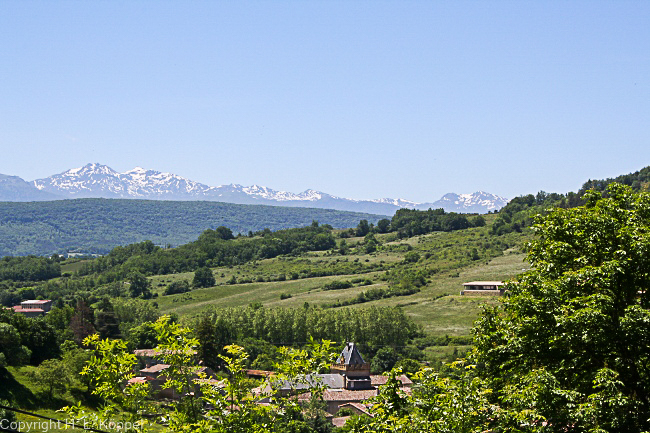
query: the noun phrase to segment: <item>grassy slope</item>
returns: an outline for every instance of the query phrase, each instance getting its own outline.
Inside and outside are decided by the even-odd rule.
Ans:
[[[4,370],[0,368],[0,398],[12,402],[13,406],[48,417],[65,421],[65,415],[57,411],[62,407],[74,404],[78,401],[82,401],[87,409],[93,410],[87,404],[83,390],[74,386],[63,395],[58,395],[50,401],[44,397],[42,389],[29,377],[29,373],[36,368],[32,366],[10,367]],[[60,429],[48,424],[32,424],[35,423],[48,422],[39,418],[23,414],[17,414],[18,421],[30,424],[32,431],[66,432],[82,430],[66,430],[63,425]]]
[[[493,240],[487,233],[488,228],[476,228],[454,233],[436,233],[400,241],[387,242],[382,251],[373,254],[337,255],[313,253],[297,258],[279,258],[260,261],[230,268],[215,268],[214,273],[218,284],[214,287],[194,290],[185,294],[158,297],[156,301],[162,313],[176,313],[183,317],[192,317],[209,308],[246,306],[253,302],[259,302],[268,307],[302,307],[305,302],[315,306],[353,298],[361,292],[374,287],[388,287],[388,282],[379,280],[385,270],[403,261],[407,243],[423,257],[412,269],[436,268],[439,272],[431,276],[419,293],[354,305],[349,308],[364,308],[370,306],[400,306],[428,333],[434,335],[467,335],[483,304],[497,301],[493,298],[475,298],[458,296],[464,282],[475,280],[499,280],[513,277],[527,266],[523,261],[524,256],[517,247],[508,249],[501,256],[473,261],[467,259],[468,248]],[[374,284],[341,290],[323,291],[322,286],[335,280],[349,280],[355,278],[370,278]],[[151,277],[155,291],[161,295],[166,285],[180,279],[191,281],[193,273]],[[347,266],[363,267],[359,273],[344,273],[340,275],[308,278],[309,271],[327,269],[345,271]],[[231,285],[225,284],[232,276],[257,282]],[[275,281],[278,275],[285,274],[288,279],[292,272],[302,276],[297,280]],[[520,245],[526,237],[518,234],[512,234],[509,243]],[[352,245],[362,240],[353,238],[345,240]],[[290,294],[291,298],[280,300],[280,294]],[[485,250],[480,253],[486,256],[491,253]],[[432,255],[428,260],[424,256],[426,252]],[[380,265],[384,266],[382,270],[376,269]]]

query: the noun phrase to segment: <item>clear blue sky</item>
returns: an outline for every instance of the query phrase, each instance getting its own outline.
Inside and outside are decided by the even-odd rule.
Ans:
[[[137,166],[175,173],[211,185],[237,183],[297,192],[310,188],[349,198],[399,197],[419,201],[433,201],[448,192],[466,193],[483,190],[510,198],[541,190],[563,192],[578,189],[584,181],[632,172],[650,164],[650,1],[609,1],[377,1],[350,1],[0,1],[0,172],[32,180],[96,161],[122,172]]]

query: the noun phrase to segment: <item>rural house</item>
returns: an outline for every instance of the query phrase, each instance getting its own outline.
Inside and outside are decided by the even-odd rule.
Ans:
[[[501,281],[475,281],[473,282],[463,283],[463,290],[460,291],[460,295],[471,296],[502,296],[505,291],[505,284]]]
[[[39,317],[43,316],[48,312],[49,312],[52,306],[52,300],[28,300],[26,301],[22,301],[20,305],[12,307],[14,312],[22,314],[26,317]]]

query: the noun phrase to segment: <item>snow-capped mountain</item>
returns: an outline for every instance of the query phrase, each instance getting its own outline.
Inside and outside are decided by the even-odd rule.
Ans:
[[[507,204],[508,200],[490,193],[479,191],[472,194],[460,194],[450,193],[446,194],[438,201],[431,203],[424,203],[416,205],[415,208],[422,210],[430,208],[435,209],[442,208],[448,211],[470,213],[484,213],[488,211],[498,210]]]
[[[389,215],[393,215],[400,208],[422,209],[442,208],[448,211],[472,213],[483,213],[501,208],[507,203],[507,199],[483,192],[471,194],[447,194],[437,201],[430,203],[421,203],[400,199],[385,198],[374,200],[355,200],[338,197],[319,191],[309,190],[296,194],[291,192],[279,191],[259,185],[245,186],[237,184],[223,185],[214,187],[193,181],[174,174],[150,170],[139,167],[120,173],[105,165],[93,163],[45,178],[32,181],[33,186],[42,192],[61,198],[123,198],[165,200],[198,200],[217,201],[242,204],[260,204],[281,206],[321,208]]]
[[[163,173],[138,167],[123,173],[119,173],[107,166],[96,163],[92,163],[79,168],[75,168],[50,177],[33,181],[34,186],[40,190],[63,196],[67,198],[129,198],[152,199],[187,200],[197,199],[196,195],[208,191],[210,187],[170,173]]]

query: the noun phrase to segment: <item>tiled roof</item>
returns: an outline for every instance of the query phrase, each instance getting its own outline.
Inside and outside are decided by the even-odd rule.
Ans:
[[[344,426],[349,418],[351,417],[347,416],[344,416],[346,417],[342,417],[332,418],[331,422],[335,427],[339,427],[339,428]]]
[[[157,364],[150,367],[143,369],[140,370],[141,373],[158,373],[168,368],[170,366],[166,364]]]
[[[369,415],[368,410],[368,405],[356,402],[350,402],[339,405],[339,408],[352,407],[363,413],[367,415]]]
[[[148,381],[153,381],[156,379],[150,376],[137,376],[139,377],[134,377],[128,380],[127,384],[140,383],[144,383]]]
[[[29,300],[21,302],[21,304],[35,304],[40,305],[52,302],[51,300]]]
[[[44,313],[45,312],[42,308],[34,307],[30,307],[26,308],[20,305],[12,307],[12,308],[14,311],[15,312],[24,312],[22,311],[29,312],[40,312]]]
[[[287,390],[299,390],[311,388],[320,385],[322,385],[327,388],[343,388],[344,383],[343,376],[336,374],[315,374],[313,375],[308,375],[304,378],[306,383],[292,383],[287,380],[276,380],[273,384],[276,389]]]
[[[325,401],[356,401],[360,402],[371,398],[377,396],[378,391],[377,389],[369,390],[355,390],[325,389],[323,397]],[[407,394],[411,394],[411,389],[402,387],[400,390]]]
[[[385,385],[387,381],[389,376],[383,375],[371,375],[370,377],[372,386],[378,386]],[[396,378],[403,384],[401,385],[412,385],[413,382],[405,375],[401,375]]]
[[[325,401],[363,401],[371,398],[377,396],[377,389],[367,390],[359,390],[355,391],[342,389],[325,389],[323,397]]]

